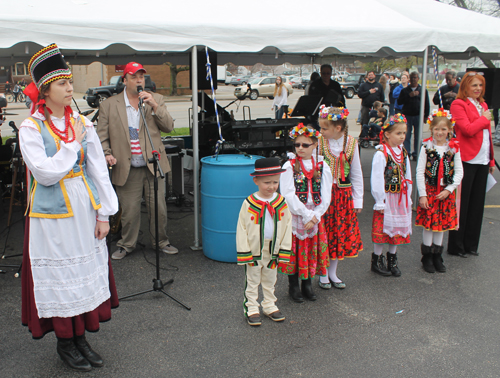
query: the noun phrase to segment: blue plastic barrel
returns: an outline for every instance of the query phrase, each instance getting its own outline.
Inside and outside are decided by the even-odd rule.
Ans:
[[[237,263],[236,242],[236,230],[239,213],[244,200],[251,194],[257,191],[257,187],[253,182],[251,174],[254,170],[255,160],[263,158],[259,156],[230,155],[220,155],[216,158],[212,156],[202,158],[201,189],[202,242],[205,256],[216,261]]]

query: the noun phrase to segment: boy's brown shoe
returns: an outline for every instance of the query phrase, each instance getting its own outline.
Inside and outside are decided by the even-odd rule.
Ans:
[[[276,322],[280,322],[284,320],[285,320],[285,316],[283,316],[279,310],[267,315],[271,320],[272,320]]]
[[[262,324],[260,315],[258,314],[253,314],[255,315],[248,316],[247,321],[249,325],[254,326],[259,326]]]

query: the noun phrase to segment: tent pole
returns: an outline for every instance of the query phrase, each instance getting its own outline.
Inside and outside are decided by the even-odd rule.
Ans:
[[[199,207],[200,209],[199,200],[199,166],[200,162],[199,157],[199,148],[198,125],[198,80],[197,65],[198,67],[197,58],[197,46],[193,46],[192,51],[191,67],[190,68],[192,88],[192,110],[193,150],[193,158],[194,162],[193,169],[193,178],[194,186],[193,190],[194,194],[194,246],[189,247],[193,250],[201,250],[199,238]]]
[[[422,83],[421,88],[422,86],[421,101],[420,105],[419,122],[419,130],[418,135],[414,135],[414,138],[418,138],[417,141],[418,141],[417,145],[419,149],[418,151],[415,151],[418,160],[418,156],[422,142],[423,127],[427,124],[424,121],[425,104],[426,92],[427,92],[426,88],[427,74],[428,54],[429,46],[424,51],[423,64]],[[418,205],[418,193],[416,182],[416,176],[413,179],[412,193],[414,205],[416,209]]]

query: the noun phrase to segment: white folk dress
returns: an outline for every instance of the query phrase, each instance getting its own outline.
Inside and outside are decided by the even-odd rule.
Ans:
[[[110,298],[108,256],[105,240],[98,240],[94,235],[96,220],[108,221],[108,216],[115,214],[118,210],[118,201],[109,179],[109,175],[101,145],[93,125],[89,120],[85,118],[87,146],[86,166],[88,175],[96,186],[102,207],[97,212],[93,209],[87,189],[81,176],[64,180],[70,202],[74,213],[74,217],[53,219],[30,217],[29,222],[29,253],[32,275],[34,296],[39,318],[64,317],[71,317],[91,311]],[[48,157],[45,150],[43,139],[36,124],[27,118],[22,124],[19,130],[20,147],[26,165],[38,183],[47,186],[57,183],[74,167],[81,145],[76,141],[68,143],[61,142],[61,148],[54,156]],[[65,120],[51,116],[53,123],[62,132],[65,127]],[[36,111],[32,117],[43,121],[45,117]],[[74,112],[73,118],[79,117],[78,113]]]

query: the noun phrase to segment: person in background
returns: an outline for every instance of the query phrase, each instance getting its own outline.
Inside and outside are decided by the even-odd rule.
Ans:
[[[410,75],[410,83],[406,88],[402,89],[398,99],[398,103],[403,105],[402,114],[406,116],[408,130],[407,131],[404,146],[410,156],[415,160],[419,149],[419,143],[420,115],[420,110],[422,94],[422,86],[418,84],[419,78],[419,73],[414,71]],[[430,109],[429,99],[427,90],[425,91],[424,116],[426,121],[429,115]],[[412,129],[414,132],[414,145],[413,152],[411,152],[411,145]]]
[[[379,78],[379,82],[382,86],[384,93],[384,98],[387,103],[389,100],[390,86],[388,82],[389,81],[386,75],[384,74]]]
[[[394,92],[396,88],[400,85],[399,80],[394,75],[390,75],[389,86],[390,86],[389,93],[389,102],[390,106],[389,111],[389,116],[391,116],[395,114],[395,107],[396,99],[394,96]],[[387,97],[386,100],[387,102]]]
[[[311,84],[316,80],[320,78],[320,74],[316,71],[312,73],[310,77],[310,80],[307,85],[304,93],[305,95],[309,95],[310,93]]]
[[[283,85],[282,77],[278,76],[276,79],[275,86],[273,104],[272,109],[275,113],[275,119],[282,119],[284,112],[284,110],[287,104],[288,91],[284,84]]]
[[[327,64],[323,64],[320,69],[321,76],[320,79],[315,80],[311,85],[309,92],[310,95],[319,95],[323,97],[322,104],[328,106],[332,106],[345,107],[345,98],[343,94],[342,89],[339,83],[331,78],[332,73],[332,69],[331,65]]]
[[[358,97],[362,99],[361,108],[361,124],[363,125],[368,124],[369,118],[369,113],[375,101],[379,101],[383,103],[385,102],[384,91],[382,85],[375,80],[376,76],[374,71],[367,72],[367,81],[361,84],[358,90]]]
[[[434,105],[439,105],[441,108],[439,95],[441,92],[442,107],[446,110],[450,110],[451,103],[454,101],[458,93],[459,88],[460,84],[456,81],[456,74],[454,71],[450,71],[445,74],[446,85],[441,86],[438,91],[434,94],[433,101]]]

